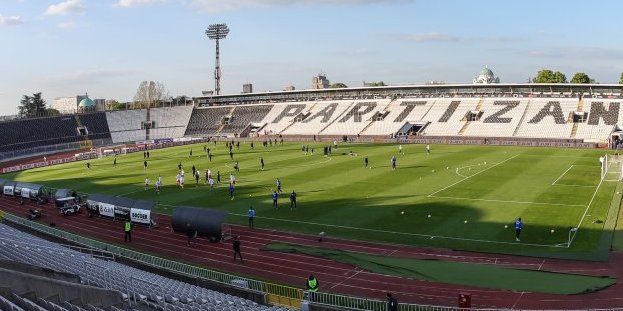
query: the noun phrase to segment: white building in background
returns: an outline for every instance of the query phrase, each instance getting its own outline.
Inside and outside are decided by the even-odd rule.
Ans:
[[[500,83],[499,77],[495,77],[494,73],[486,66],[485,66],[477,77],[473,79],[473,84],[495,84]]]
[[[62,97],[56,98],[50,108],[56,109],[62,113],[75,113],[78,109],[78,105],[82,99],[87,97],[84,95],[79,95],[75,96],[67,97]]]
[[[55,109],[62,113],[70,113],[83,112],[84,108],[88,108],[89,111],[105,111],[105,99],[98,99],[92,100],[88,98],[88,94],[84,95],[80,95],[69,97],[62,97],[56,98],[51,106],[51,108]],[[82,103],[84,99],[88,99],[88,103],[88,107],[80,107],[80,103]]]

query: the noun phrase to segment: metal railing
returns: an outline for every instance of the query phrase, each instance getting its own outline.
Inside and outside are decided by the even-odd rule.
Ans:
[[[248,290],[260,293],[267,294],[269,303],[284,305],[299,308],[302,300],[306,298],[310,303],[315,304],[354,310],[373,311],[383,311],[387,309],[387,302],[383,300],[349,296],[330,293],[316,292],[306,297],[301,289],[285,285],[275,284],[239,276],[202,268],[147,254],[102,242],[57,229],[4,212],[0,210],[0,217],[36,231],[77,243],[89,247],[107,251],[117,256],[122,256],[158,268],[197,278],[203,279],[227,285],[242,281],[248,283]],[[459,311],[466,310],[456,307],[450,307],[401,303],[399,307],[400,311]],[[610,309],[589,309],[595,311],[623,311],[623,308],[612,308]],[[502,309],[470,308],[469,311],[490,311]],[[132,291],[128,288],[128,297]]]

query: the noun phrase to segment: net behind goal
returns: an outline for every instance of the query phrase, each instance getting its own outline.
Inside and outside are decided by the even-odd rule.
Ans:
[[[102,158],[110,156],[119,155],[123,155],[127,154],[127,149],[128,149],[125,144],[121,144],[123,145],[118,145],[102,147],[97,148],[97,150],[98,158]]]
[[[623,174],[623,167],[621,164],[621,160],[619,155],[609,155],[607,154],[600,158],[601,166],[601,180],[606,181],[618,181],[622,180]]]

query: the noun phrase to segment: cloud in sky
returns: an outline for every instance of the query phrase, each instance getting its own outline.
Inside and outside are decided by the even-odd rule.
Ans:
[[[430,33],[415,34],[403,35],[399,35],[400,39],[407,41],[422,42],[457,42],[463,40],[463,38],[454,35],[436,32],[428,32]]]
[[[66,30],[70,30],[75,28],[76,26],[77,25],[73,22],[65,22],[58,24],[58,26],[61,29]]]
[[[80,13],[86,11],[86,6],[82,2],[82,0],[68,0],[50,5],[45,12],[44,15],[66,15],[76,13]]]
[[[152,4],[158,2],[162,2],[162,0],[118,0],[118,2],[113,6],[120,7],[131,7],[141,5],[145,5]]]
[[[23,23],[23,21],[20,16],[4,16],[0,15],[0,26],[14,26],[19,25]]]
[[[409,3],[416,1],[414,0],[235,0],[190,0],[190,4],[198,8],[203,11],[210,13],[216,13],[226,11],[231,11],[240,9],[255,8],[263,8],[277,6],[302,6],[335,5],[345,6],[362,5],[371,5],[376,4],[391,5]]]

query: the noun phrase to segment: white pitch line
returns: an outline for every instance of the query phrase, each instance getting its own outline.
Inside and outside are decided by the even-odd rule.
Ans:
[[[329,224],[310,222],[267,217],[260,216],[256,216],[255,219],[266,219],[270,220],[294,223],[327,227],[354,230],[366,231],[391,234],[420,237],[429,238],[433,237],[437,239],[443,239],[463,241],[474,242],[510,245],[522,245],[553,248],[559,248],[562,246],[540,244],[522,243],[512,242],[496,241],[477,239],[463,238],[447,236],[433,235],[423,234],[404,232],[375,229]],[[249,216],[246,214],[229,213],[229,215],[245,217]]]
[[[571,165],[568,169],[563,172],[552,184],[553,185],[555,185],[557,181],[559,181],[571,168],[575,165]]]
[[[479,201],[489,202],[506,203],[525,204],[542,205],[561,206],[584,207],[586,206],[584,205],[569,204],[555,203],[538,202],[518,201],[502,200],[490,199],[469,198],[461,197],[453,197],[437,196],[433,196],[429,195],[428,197],[442,199],[464,200]]]
[[[580,187],[591,188],[598,187],[595,185],[582,185],[566,184],[553,184],[553,186],[561,186],[576,187]]]
[[[577,234],[583,221],[586,216],[589,209],[597,194],[600,187],[603,182],[603,179],[602,179],[595,190],[595,191],[588,204],[578,224],[575,228],[577,228],[573,233],[572,237],[569,241],[567,248],[571,247],[571,245]]]
[[[456,185],[464,181],[482,173],[490,169],[506,162],[519,156],[519,154],[516,155],[511,157],[503,161],[489,167],[479,172],[464,178],[441,189],[434,192],[428,195],[428,197],[431,197],[438,193],[443,191]]]

